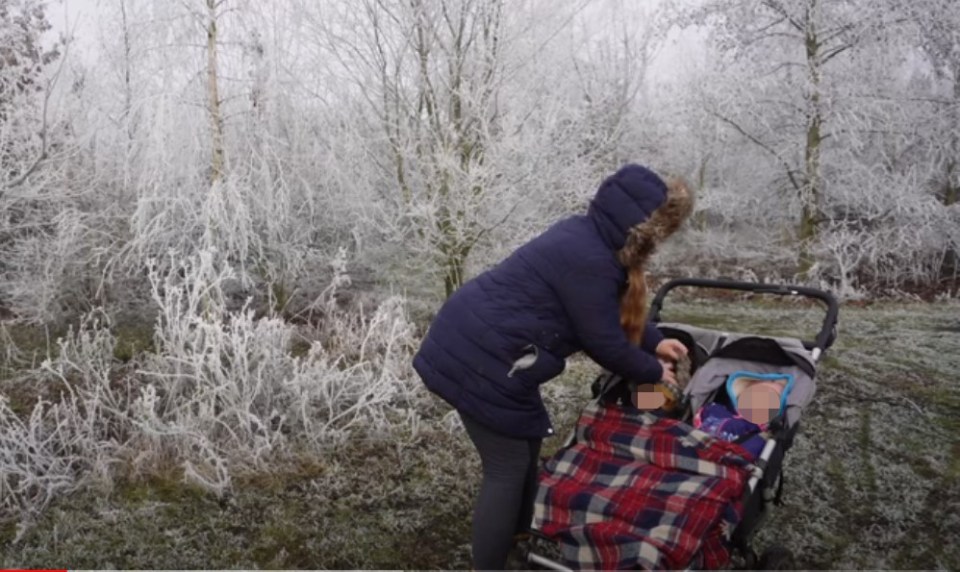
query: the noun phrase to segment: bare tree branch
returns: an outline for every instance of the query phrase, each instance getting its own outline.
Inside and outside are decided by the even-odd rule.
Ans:
[[[802,33],[805,32],[806,26],[789,14],[783,5],[779,0],[763,0],[762,4],[768,7],[790,23],[791,26]]]
[[[797,191],[802,191],[803,187],[797,180],[795,175],[795,171],[785,159],[774,149],[755,136],[749,133],[737,123],[731,119],[715,111],[709,111],[709,113],[718,119],[731,126],[738,132],[762,149],[772,155],[781,165],[784,169],[791,184]]]

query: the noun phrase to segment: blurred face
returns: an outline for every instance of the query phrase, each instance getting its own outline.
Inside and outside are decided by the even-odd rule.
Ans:
[[[637,390],[633,395],[633,402],[634,406],[641,410],[654,410],[663,408],[668,411],[672,410],[673,406],[672,400],[676,398],[679,388],[672,391],[661,382],[660,384],[645,384],[638,386]],[[660,358],[658,359],[665,371],[675,373],[676,367],[676,363]]]
[[[664,394],[657,390],[653,384],[643,384],[638,387],[634,397],[634,403],[637,408],[641,410],[655,410],[661,408],[666,402],[666,398]]]
[[[773,382],[764,382],[750,385],[741,393],[737,400],[737,407],[741,415],[749,421],[759,425],[767,423],[776,416],[779,411],[783,386],[779,383]]]

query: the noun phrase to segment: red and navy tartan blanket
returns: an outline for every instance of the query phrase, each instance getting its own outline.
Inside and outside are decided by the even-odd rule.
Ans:
[[[533,525],[543,533],[558,541],[566,564],[572,568],[603,569],[643,568],[652,570],[677,569],[693,566],[703,569],[721,568],[730,562],[729,538],[739,519],[743,495],[753,467],[740,446],[719,440],[686,424],[649,413],[593,403],[585,409],[577,425],[576,443],[549,460],[541,474]]]

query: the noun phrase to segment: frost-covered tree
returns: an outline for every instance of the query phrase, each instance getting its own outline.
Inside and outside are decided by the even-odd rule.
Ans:
[[[505,8],[502,1],[454,0],[415,0],[406,4],[369,0],[341,5],[315,18],[332,54],[356,83],[354,93],[368,102],[368,112],[376,116],[383,159],[376,162],[387,165],[398,193],[382,198],[394,204],[394,215],[414,219],[412,239],[427,244],[442,271],[445,294],[449,295],[464,281],[466,261],[475,245],[490,228],[484,215],[490,208],[490,185],[496,176],[487,163],[491,145],[501,134],[499,94],[504,70]]]
[[[780,190],[784,206],[795,205],[798,210],[794,235],[800,248],[799,271],[806,274],[815,262],[811,250],[827,217],[823,211],[831,189],[825,173],[840,168],[836,148],[843,145],[841,133],[857,126],[859,118],[849,112],[846,74],[861,48],[877,40],[896,23],[896,16],[872,3],[855,0],[827,1],[738,0],[734,2],[705,2],[687,22],[709,25],[715,46],[725,55],[725,73],[732,77],[716,91],[710,113],[760,150],[779,171],[777,178],[764,183]]]
[[[935,129],[936,136],[940,141],[933,151],[937,165],[941,171],[937,192],[946,207],[960,202],[960,4],[946,0],[932,0],[927,2],[909,3],[905,8],[916,24],[920,48],[932,72],[931,101],[935,106],[935,114],[939,119],[940,129]]]
[[[958,254],[960,250],[960,178],[960,4],[946,0],[931,0],[927,2],[905,3],[902,8],[915,26],[917,42],[929,73],[926,77],[922,76],[913,86],[926,88],[913,98],[914,106],[925,113],[917,121],[924,129],[918,130],[916,142],[923,149],[931,167],[929,182],[937,198],[945,208],[943,215],[948,226],[943,231],[950,245],[944,257],[941,274],[956,277],[960,269]]]
[[[61,169],[51,167],[51,158],[65,147],[65,130],[50,111],[50,103],[62,63],[60,42],[50,42],[47,34],[51,28],[46,16],[44,2],[33,0],[1,0],[0,5],[0,273],[0,290],[4,306],[19,311],[18,294],[28,291],[37,274],[43,275],[50,267],[35,263],[36,258],[45,258],[44,246],[49,239],[57,234],[64,208],[61,198],[65,191],[57,184]]]
[[[618,0],[604,4],[603,9],[590,13],[590,17],[580,24],[583,40],[573,43],[570,57],[574,73],[576,91],[581,99],[574,117],[579,143],[578,154],[594,165],[595,174],[600,178],[644,153],[649,163],[658,155],[659,143],[647,131],[656,120],[658,106],[649,95],[648,69],[663,41],[662,17],[659,12]]]
[[[326,66],[333,81],[320,87],[348,124],[334,126],[345,145],[359,144],[365,153],[335,166],[335,171],[353,167],[352,185],[360,212],[366,212],[367,243],[399,245],[376,264],[392,266],[407,277],[431,276],[448,296],[471,273],[484,267],[557,217],[582,208],[582,199],[609,170],[628,160],[650,161],[644,155],[643,109],[638,102],[655,39],[647,36],[654,25],[626,3],[548,2],[533,0],[510,3],[470,0],[425,0],[403,3],[370,0],[362,3],[304,3],[303,9],[316,33],[317,67]],[[370,232],[374,220],[379,233]]]
[[[49,144],[46,117],[46,96],[49,92],[46,70],[60,55],[59,44],[45,45],[43,35],[51,29],[45,13],[45,3],[37,0],[0,0],[0,162],[3,166],[0,178],[6,188],[22,185],[47,156]]]

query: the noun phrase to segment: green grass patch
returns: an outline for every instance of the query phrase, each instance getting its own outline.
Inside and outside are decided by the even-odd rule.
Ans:
[[[872,416],[869,408],[863,408],[860,412],[860,427],[859,438],[861,471],[859,475],[861,487],[873,494],[877,492],[876,472],[871,459],[870,454],[872,449],[871,442],[871,434]]]
[[[177,473],[168,473],[164,475],[153,475],[141,481],[127,482],[122,482],[114,489],[113,494],[121,504],[140,505],[147,503],[172,503],[200,501],[209,495],[201,488],[183,481]]]
[[[117,326],[113,329],[113,333],[116,338],[116,344],[114,350],[114,358],[121,363],[126,363],[147,352],[155,351],[154,333],[153,324],[149,323],[131,323]]]

